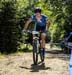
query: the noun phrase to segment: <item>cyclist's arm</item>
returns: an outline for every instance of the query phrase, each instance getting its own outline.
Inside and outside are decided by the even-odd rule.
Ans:
[[[46,29],[49,29],[50,25],[51,27],[51,22],[48,18],[47,22]]]
[[[31,17],[26,23],[24,27],[24,30],[26,30],[29,25],[32,21]]]

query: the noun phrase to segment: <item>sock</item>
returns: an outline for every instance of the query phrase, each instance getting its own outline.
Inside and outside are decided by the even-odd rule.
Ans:
[[[43,56],[45,56],[45,48],[43,48]]]
[[[45,58],[45,48],[43,48],[42,50],[42,54]]]

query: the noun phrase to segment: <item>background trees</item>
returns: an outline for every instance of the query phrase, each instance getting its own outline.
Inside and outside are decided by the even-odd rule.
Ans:
[[[17,51],[18,43],[19,42],[22,35],[21,34],[21,30],[22,30],[25,23],[28,19],[33,13],[35,7],[41,7],[43,11],[43,13],[47,15],[51,21],[52,23],[52,24],[49,30],[51,34],[51,40],[55,42],[61,42],[59,41],[63,40],[63,38],[64,36],[70,34],[68,33],[72,31],[72,1],[70,0],[0,0],[0,52],[6,52],[8,53]],[[31,26],[30,29],[32,28]],[[34,24],[33,22],[32,24]]]
[[[17,38],[18,34],[17,33],[18,29],[16,23],[16,19],[15,15],[16,17],[16,12],[15,1],[10,1],[12,0],[7,1],[9,0],[5,1],[5,0],[4,1],[2,0],[0,3],[1,4],[0,7],[1,12],[0,13],[0,50],[3,54],[4,51],[6,53],[15,52],[17,47]]]

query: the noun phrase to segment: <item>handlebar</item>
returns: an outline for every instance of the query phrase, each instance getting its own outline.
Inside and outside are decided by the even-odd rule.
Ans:
[[[32,31],[28,30],[22,30],[22,33],[32,33]]]
[[[43,31],[34,31],[26,30],[22,30],[23,33],[26,32],[24,33],[28,32],[26,33],[38,34]],[[48,30],[46,30],[43,32],[48,32]]]

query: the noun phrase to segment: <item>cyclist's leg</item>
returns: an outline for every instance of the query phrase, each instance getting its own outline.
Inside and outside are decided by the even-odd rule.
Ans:
[[[41,48],[45,48],[45,45],[46,33],[42,33],[41,36]]]
[[[41,28],[41,48],[44,48],[45,50],[45,44],[46,34],[46,30],[45,32],[46,27],[44,26],[42,27]]]
[[[41,48],[43,56],[45,57],[45,46],[46,42],[45,41],[46,37],[46,33],[43,32],[41,35]]]

